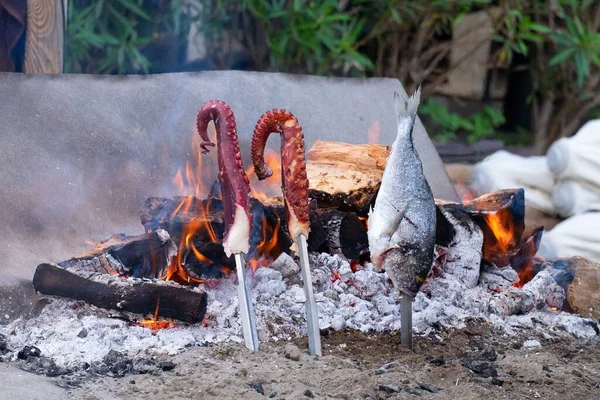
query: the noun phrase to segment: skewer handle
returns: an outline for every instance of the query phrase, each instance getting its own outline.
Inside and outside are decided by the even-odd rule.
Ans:
[[[400,299],[401,325],[401,345],[406,348],[413,350],[413,343],[412,320],[412,303],[413,299],[407,295],[403,294]]]
[[[238,300],[242,326],[242,330],[246,347],[250,350],[254,352],[258,351],[258,347],[259,343],[251,294],[246,280],[244,259],[242,253],[234,253],[238,280],[238,285],[237,289],[238,293]]]
[[[300,260],[300,265],[306,301],[306,316],[308,328],[309,348],[312,355],[322,356],[322,349],[320,335],[318,312],[312,284],[311,274],[308,255],[308,251],[306,237],[302,234],[297,237],[298,252]]]

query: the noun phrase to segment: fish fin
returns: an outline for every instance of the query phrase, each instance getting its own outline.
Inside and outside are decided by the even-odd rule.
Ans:
[[[415,92],[406,100],[402,99],[398,92],[394,92],[395,104],[397,119],[400,120],[404,118],[410,118],[413,122],[415,119],[417,114],[417,110],[420,103],[421,91],[421,85],[419,85]]]

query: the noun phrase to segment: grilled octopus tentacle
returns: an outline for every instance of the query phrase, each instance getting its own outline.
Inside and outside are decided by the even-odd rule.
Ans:
[[[237,130],[235,118],[231,109],[226,103],[216,100],[211,100],[204,104],[200,110],[196,121],[198,132],[203,140],[201,147],[204,154],[209,152],[208,146],[214,147],[215,145],[210,139],[207,132],[208,124],[211,120],[215,123],[217,141],[219,173],[218,177],[222,192],[224,216],[224,230],[223,245],[225,252],[228,257],[233,253],[247,253],[249,249],[249,234],[251,226],[250,205],[249,199],[250,187],[248,178],[243,167],[237,134]]]
[[[257,123],[254,130],[251,150],[252,160],[257,177],[262,180],[272,175],[272,171],[266,166],[264,158],[264,151],[266,143],[270,134],[277,131],[281,136],[281,155],[283,190],[285,202],[286,218],[288,222],[288,231],[294,243],[291,250],[296,250],[296,240],[299,234],[309,237],[310,225],[308,195],[309,182],[307,178],[305,156],[304,135],[296,117],[286,110],[274,109],[263,114]]]

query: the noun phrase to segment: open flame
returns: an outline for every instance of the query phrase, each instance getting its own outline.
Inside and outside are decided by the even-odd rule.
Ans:
[[[484,257],[486,254],[486,249],[488,253],[492,251],[508,253],[510,245],[514,236],[514,225],[510,213],[500,211],[495,214],[485,214],[483,217],[495,238],[495,243],[490,243],[484,247]]]
[[[140,326],[151,329],[153,332],[161,329],[165,329],[172,328],[177,326],[175,322],[170,318],[167,320],[158,320],[158,314],[160,302],[160,296],[157,300],[157,304],[155,310],[153,318],[148,318],[138,323]]]
[[[368,131],[368,143],[371,144],[379,144],[380,128],[380,124],[378,120],[375,120],[371,125]]]
[[[281,195],[281,184],[282,180],[281,165],[281,159],[277,152],[271,149],[265,149],[264,157],[266,165],[273,171],[273,175],[265,180],[259,180],[255,173],[254,166],[252,165],[245,171],[250,181],[251,192],[251,196],[259,200],[263,203],[267,203],[271,197]]]

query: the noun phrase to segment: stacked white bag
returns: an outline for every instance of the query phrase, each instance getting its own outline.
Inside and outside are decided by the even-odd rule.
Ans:
[[[600,120],[595,120],[587,123],[572,137],[558,140],[550,147],[547,153],[548,166],[555,178],[556,184],[553,194],[553,200],[558,214],[564,218],[585,213],[592,210],[600,210]]]
[[[585,124],[574,136],[556,141],[549,149],[547,153],[548,167],[554,176],[555,182],[552,198],[557,213],[565,219],[551,230],[543,235],[542,240],[538,254],[544,257],[569,257],[579,255],[600,262],[600,211],[600,186],[600,120],[593,120]]]
[[[503,151],[498,151],[485,159],[474,167],[470,185],[479,195],[497,190],[521,187],[525,189],[525,197],[526,205],[550,215],[557,214],[566,219],[543,235],[538,255],[548,258],[582,256],[600,263],[600,203],[600,119],[586,123],[573,137],[558,140],[549,149],[545,157],[522,157]]]
[[[500,150],[486,158],[474,166],[473,172],[469,186],[479,195],[498,190],[516,188],[524,188],[526,206],[531,207],[550,215],[554,214],[554,206],[552,200],[552,192],[554,185],[554,178],[548,167],[545,157],[524,157]]]

